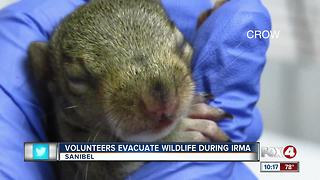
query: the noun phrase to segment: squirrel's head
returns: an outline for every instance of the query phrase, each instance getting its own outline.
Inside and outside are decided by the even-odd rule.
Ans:
[[[31,64],[36,78],[42,80],[46,79],[56,105],[60,111],[66,111],[67,118],[88,128],[100,128],[104,126],[113,131],[115,135],[122,140],[129,141],[155,141],[169,134],[180,119],[186,116],[193,97],[193,83],[189,66],[192,53],[192,49],[183,38],[181,33],[164,17],[156,15],[145,17],[149,14],[139,14],[139,18],[134,16],[134,12],[127,12],[132,14],[126,24],[121,24],[122,20],[117,21],[116,16],[111,20],[107,17],[98,23],[92,20],[81,19],[79,14],[73,14],[63,22],[56,31],[48,44],[36,42],[32,43],[29,49]],[[111,23],[108,21],[116,21]]]

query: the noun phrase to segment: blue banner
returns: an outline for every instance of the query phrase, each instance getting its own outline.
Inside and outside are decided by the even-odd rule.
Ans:
[[[90,143],[79,143],[72,142],[68,143],[59,143],[59,153],[82,152],[92,153],[101,152],[105,153],[110,152],[124,153],[131,152],[149,152],[153,153],[157,152],[161,153],[162,152],[177,152],[182,153],[184,152],[188,153],[192,152],[211,153],[217,152],[232,153],[242,153],[240,152],[249,153],[247,152],[255,153],[259,152],[259,142],[249,143],[230,143],[232,142],[224,143],[138,143],[118,142],[110,143],[112,142],[100,143],[102,142]]]

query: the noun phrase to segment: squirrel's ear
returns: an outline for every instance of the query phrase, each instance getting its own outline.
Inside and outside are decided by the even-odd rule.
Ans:
[[[49,71],[48,60],[48,44],[44,42],[32,42],[29,47],[28,52],[29,59],[31,71],[32,71],[32,75],[33,75],[36,81],[40,81],[47,80]]]

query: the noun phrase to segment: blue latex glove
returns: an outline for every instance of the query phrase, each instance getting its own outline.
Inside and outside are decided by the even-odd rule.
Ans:
[[[200,92],[209,92],[215,96],[215,100],[210,102],[210,105],[221,108],[235,116],[233,121],[223,121],[218,124],[231,138],[234,142],[255,141],[260,137],[262,130],[262,123],[260,113],[255,105],[259,98],[260,77],[265,63],[266,53],[269,43],[269,39],[251,39],[247,38],[247,30],[271,30],[271,23],[269,14],[262,4],[260,0],[251,0],[250,2],[243,0],[231,0],[225,4],[209,17],[206,20],[199,29],[196,29],[197,19],[201,13],[213,7],[210,0],[202,0],[201,2],[194,0],[162,0],[167,13],[179,28],[187,39],[192,45],[194,49],[193,64],[192,62],[193,77],[196,82],[196,89]]]
[[[270,28],[270,20],[267,12],[258,0],[247,1],[241,0],[233,0],[220,9],[205,22],[197,32],[194,27],[198,16],[202,11],[211,7],[210,0],[199,1],[195,0],[164,0],[163,3],[169,15],[193,45],[195,49],[193,69],[194,76],[197,81],[197,91],[211,92],[218,97],[210,105],[221,107],[234,115],[235,120],[221,122],[221,126],[234,141],[256,141],[262,131],[261,118],[255,107],[259,94],[259,79],[265,60],[265,52],[268,45],[268,40],[250,40],[245,37],[247,29],[258,29],[262,30]],[[0,12],[0,137],[0,179],[47,179],[53,176],[52,170],[47,163],[23,163],[23,142],[30,141],[46,141],[40,118],[43,114],[34,95],[29,82],[29,76],[25,68],[27,47],[31,41],[46,41],[59,21],[78,6],[85,2],[81,0],[24,0]],[[247,168],[241,163],[222,162],[216,163],[180,162],[152,162],[145,165],[127,179],[190,179],[194,178],[203,179],[251,179],[255,178]]]
[[[0,11],[0,106],[0,179],[31,180],[35,180],[54,179],[52,167],[47,163],[24,162],[24,142],[42,141],[46,141],[45,133],[42,126],[41,119],[43,113],[36,99],[32,89],[26,67],[27,55],[27,48],[32,41],[47,41],[53,29],[64,16],[72,11],[78,6],[84,2],[81,0],[23,0],[5,9]]]

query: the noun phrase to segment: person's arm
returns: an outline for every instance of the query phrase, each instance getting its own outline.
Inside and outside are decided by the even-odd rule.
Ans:
[[[262,122],[259,111],[256,106],[259,96],[260,77],[266,60],[265,54],[269,44],[269,39],[249,39],[247,36],[247,31],[252,30],[258,30],[262,31],[271,29],[270,15],[262,4],[260,0],[254,0],[249,2],[242,0],[229,0],[206,19],[201,26],[197,29],[197,24],[198,18],[204,12],[213,7],[212,0],[204,0],[200,2],[193,0],[178,0],[174,1],[166,0],[162,0],[164,7],[172,21],[177,25],[186,38],[192,45],[194,49],[193,64],[193,76],[197,86],[197,91],[201,92],[212,93],[217,98],[209,104],[221,108],[234,116],[234,121],[221,121],[218,125],[230,136],[233,141],[255,141],[259,138],[262,131]]]
[[[241,0],[233,0],[226,3],[209,17],[201,26],[194,37],[193,46],[195,50],[193,65],[193,76],[197,84],[197,90],[207,92],[214,94],[216,98],[208,104],[218,107],[233,115],[234,119],[231,121],[226,120],[219,123],[219,126],[228,134],[232,141],[240,142],[249,141],[257,141],[261,134],[262,130],[262,123],[260,114],[256,106],[260,92],[260,79],[266,59],[266,53],[269,43],[269,39],[251,38],[246,37],[249,30],[270,31],[271,27],[270,16],[259,0],[255,0],[248,3]]]
[[[24,142],[31,142],[46,141],[46,137],[42,124],[43,113],[35,96],[30,81],[27,65],[27,48],[32,41],[47,41],[54,28],[62,18],[85,1],[79,0],[72,0],[68,1],[64,0],[23,0],[0,11],[0,106],[0,179],[30,179],[35,180],[40,179],[53,179],[54,177],[51,166],[47,163],[24,162]]]

